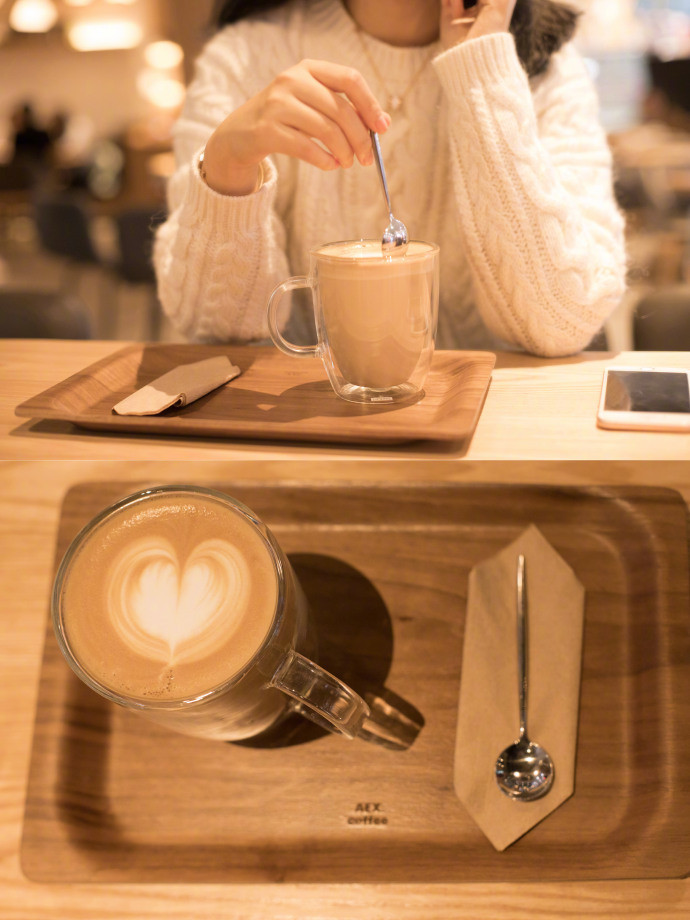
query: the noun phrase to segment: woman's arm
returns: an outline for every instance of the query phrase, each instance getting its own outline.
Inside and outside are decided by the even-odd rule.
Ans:
[[[273,287],[289,274],[285,249],[285,230],[276,213],[277,173],[274,162],[265,160],[265,182],[258,192],[235,196],[221,195],[206,184],[198,171],[198,157],[217,125],[254,91],[254,81],[262,79],[260,74],[241,85],[241,60],[249,51],[251,41],[269,37],[253,34],[254,29],[242,29],[232,41],[220,33],[210,42],[197,62],[195,77],[189,87],[183,111],[176,126],[174,144],[177,168],[168,185],[168,220],[159,228],[153,249],[160,302],[175,326],[190,338],[199,341],[254,341],[267,336],[264,306]],[[290,182],[290,175],[282,175],[281,182]]]
[[[362,164],[372,160],[369,128],[385,131],[390,122],[359,73],[348,67],[314,60],[298,60],[301,29],[284,14],[275,21],[246,20],[216,37],[202,54],[176,130],[175,149],[178,168],[168,187],[169,219],[158,232],[153,253],[162,305],[177,327],[191,337],[204,341],[251,341],[267,337],[265,309],[272,288],[289,274],[285,251],[286,233],[276,210],[278,174],[275,164],[280,159],[280,198],[284,208],[294,192],[294,165],[299,158],[323,170],[350,168],[356,156]],[[260,163],[264,173],[263,186],[254,190]],[[199,173],[199,155],[204,148],[205,179]]]
[[[434,63],[450,105],[450,141],[457,206],[473,276],[478,308],[487,326],[501,338],[537,355],[554,356],[574,353],[587,345],[622,297],[625,285],[624,222],[614,202],[610,154],[598,118],[598,104],[594,88],[576,51],[568,45],[552,57],[548,71],[534,82],[533,92],[516,55],[513,37],[504,31],[472,39],[447,50]]]

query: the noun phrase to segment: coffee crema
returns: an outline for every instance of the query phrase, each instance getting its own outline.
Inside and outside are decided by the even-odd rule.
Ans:
[[[420,241],[411,241],[404,255],[385,255],[379,241],[361,240],[326,245],[316,251],[318,286],[326,338],[342,377],[350,384],[380,390],[402,385],[411,378],[423,355],[429,353],[432,346],[436,319],[433,304],[435,281],[435,247]]]
[[[91,677],[114,693],[142,699],[180,700],[201,695],[235,676],[251,661],[271,629],[277,602],[277,581],[273,561],[259,533],[234,508],[209,494],[173,491],[147,495],[115,511],[96,525],[76,548],[63,583],[61,607],[66,638],[73,654]]]

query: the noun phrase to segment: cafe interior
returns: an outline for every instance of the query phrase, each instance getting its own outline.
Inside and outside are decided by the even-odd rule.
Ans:
[[[690,736],[690,539],[690,416],[686,407],[635,412],[615,431],[597,423],[606,374],[690,367],[690,0],[568,0],[583,10],[575,40],[594,82],[615,168],[615,194],[627,226],[627,290],[598,336],[584,352],[545,358],[515,351],[436,351],[425,389],[393,405],[377,402],[386,386],[362,384],[368,404],[339,391],[317,361],[295,361],[280,348],[188,342],[161,311],[152,261],[153,234],[166,216],[166,186],[175,168],[172,135],[218,0],[0,0],[0,459],[0,593],[8,599],[0,629],[0,918],[291,918],[327,920],[518,920],[539,915],[547,920],[678,920],[690,916]],[[289,612],[308,600],[310,643],[304,656],[270,646],[273,684],[243,663],[251,688],[226,704],[250,723],[223,734],[228,716],[214,714],[215,691],[151,701],[92,679],[70,651],[60,612],[71,560],[80,559],[88,615],[102,581],[122,616],[120,633],[88,620],[86,651],[152,640],[156,672],[171,693],[174,642],[160,625],[174,608],[178,633],[233,658],[230,643],[217,646],[220,602],[246,576],[213,530],[189,553],[195,507],[229,517],[256,541],[257,584],[273,584]],[[175,522],[160,536],[154,528],[117,559],[122,588],[98,569],[107,524],[142,500]],[[262,722],[246,715],[267,689],[282,701]],[[202,628],[185,633],[184,610],[194,626],[194,585],[201,585]],[[219,361],[212,380],[177,375]],[[93,557],[73,549],[95,533]],[[167,538],[180,531],[186,557]]]
[[[110,0],[33,0],[18,3],[0,2],[0,314],[18,303],[25,319],[5,315],[2,336],[169,340],[176,338],[161,318],[150,255],[152,232],[165,215],[165,184],[173,168],[171,129],[180,108],[196,56],[206,38],[213,0]],[[69,309],[47,311],[58,318],[54,329],[40,307],[64,301]]]
[[[175,167],[170,135],[194,69],[194,61],[210,32],[212,0],[0,0],[0,336],[5,337],[51,337],[174,342],[183,340],[161,313],[151,261],[152,234],[166,215],[166,181]],[[597,347],[612,350],[690,350],[690,0],[578,0],[584,13],[576,36],[597,87],[602,117],[614,158],[617,200],[626,217],[629,268],[627,293],[608,322]]]

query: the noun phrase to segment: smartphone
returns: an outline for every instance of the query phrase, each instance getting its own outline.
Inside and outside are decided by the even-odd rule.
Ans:
[[[606,369],[604,373],[597,419],[600,428],[622,429],[690,432],[690,370],[680,368],[633,367],[614,366]]]

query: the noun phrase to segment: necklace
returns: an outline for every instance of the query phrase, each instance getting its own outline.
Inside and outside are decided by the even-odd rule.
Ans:
[[[385,93],[387,101],[385,110],[391,112],[396,112],[401,109],[407,97],[427,67],[435,52],[432,51],[425,59],[422,64],[415,73],[402,93],[391,93],[383,76],[373,57],[368,49],[360,28],[355,23],[355,31],[361,46],[363,52],[378,82]]]

